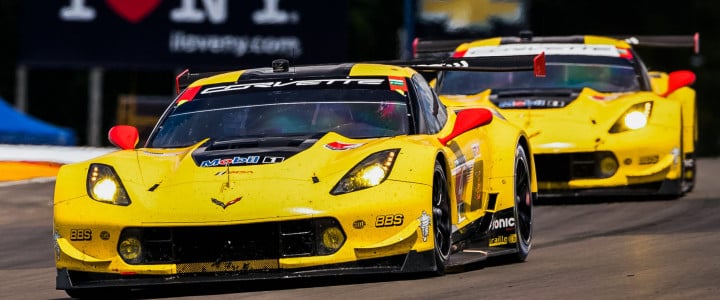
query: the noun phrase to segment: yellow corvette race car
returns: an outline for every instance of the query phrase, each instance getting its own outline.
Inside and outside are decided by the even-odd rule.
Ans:
[[[101,296],[105,288],[121,289],[183,283],[237,281],[360,273],[436,272],[440,274],[453,267],[503,254],[523,262],[530,251],[532,238],[532,204],[537,194],[535,171],[528,139],[522,130],[485,108],[459,109],[445,106],[420,74],[412,68],[389,65],[356,63],[289,67],[286,60],[276,60],[272,67],[213,74],[181,74],[178,78],[179,94],[165,111],[143,147],[137,149],[138,133],[135,127],[120,125],[109,130],[109,139],[121,150],[87,161],[63,166],[58,173],[54,197],[54,248],[57,270],[57,287],[76,297]]]
[[[695,91],[689,87],[695,80],[694,72],[684,70],[669,73],[648,71],[632,45],[669,46],[695,46],[697,51],[697,37],[661,36],[636,37],[627,39],[592,36],[540,37],[523,35],[516,37],[492,38],[465,42],[451,41],[438,42],[426,41],[418,46],[419,54],[447,54],[448,47],[452,48],[452,56],[460,58],[486,58],[544,53],[546,57],[547,77],[535,77],[529,72],[484,72],[442,71],[436,76],[435,89],[447,106],[471,108],[478,106],[493,106],[508,120],[524,129],[529,136],[537,168],[540,197],[614,195],[647,195],[676,198],[693,189],[695,181],[695,145],[697,138]]]

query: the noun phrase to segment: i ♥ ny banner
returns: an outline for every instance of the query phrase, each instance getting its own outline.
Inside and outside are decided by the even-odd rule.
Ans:
[[[287,58],[296,63],[316,63],[345,61],[347,55],[348,1],[233,0],[23,0],[19,19],[20,41],[19,62],[28,66],[74,68],[101,66],[108,68],[175,69],[191,66],[209,68],[248,67],[269,65],[272,59]]]

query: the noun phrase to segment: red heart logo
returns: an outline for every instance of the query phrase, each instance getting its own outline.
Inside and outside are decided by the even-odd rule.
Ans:
[[[138,23],[143,19],[151,12],[160,4],[161,0],[106,0],[106,2],[111,9],[116,13],[131,23]]]

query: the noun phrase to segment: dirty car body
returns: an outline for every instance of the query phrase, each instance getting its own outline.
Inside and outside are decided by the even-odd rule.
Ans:
[[[172,101],[143,147],[135,148],[137,129],[125,125],[112,128],[108,136],[121,150],[91,160],[63,166],[58,174],[54,198],[54,229],[57,287],[74,296],[93,295],[107,287],[140,287],[190,282],[236,281],[346,274],[426,272],[442,273],[460,265],[504,254],[523,261],[530,250],[532,235],[532,204],[537,188],[530,146],[523,131],[483,108],[459,110],[443,105],[424,79],[412,68],[375,64],[342,64],[334,65],[250,69],[207,76],[193,81]]]

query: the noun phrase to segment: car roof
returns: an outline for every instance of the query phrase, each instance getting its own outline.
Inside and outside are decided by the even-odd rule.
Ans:
[[[258,68],[226,72],[212,75],[207,77],[201,78],[191,83],[188,87],[200,86],[212,84],[225,83],[235,83],[280,80],[311,79],[336,78],[367,77],[383,77],[387,76],[410,77],[417,72],[410,68],[391,65],[363,63],[341,63],[339,64],[331,64],[295,66],[290,66],[287,71],[276,72],[271,68]]]

